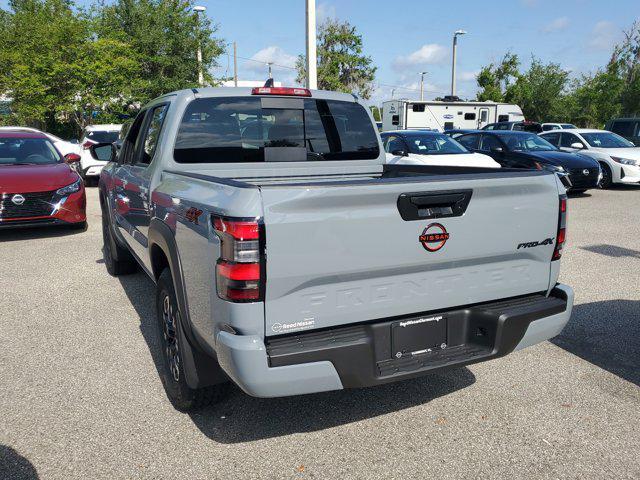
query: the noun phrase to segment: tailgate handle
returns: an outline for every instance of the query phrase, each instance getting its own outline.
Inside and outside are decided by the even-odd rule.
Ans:
[[[434,192],[423,192],[403,193],[398,198],[397,205],[400,214],[404,221],[462,216],[465,212],[471,199],[472,193],[471,189]]]

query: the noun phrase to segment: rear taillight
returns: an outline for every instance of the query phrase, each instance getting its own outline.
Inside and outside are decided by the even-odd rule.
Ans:
[[[294,96],[311,97],[311,91],[305,88],[278,87],[256,87],[252,89],[252,95],[271,95],[290,96]]]
[[[215,231],[221,242],[220,255],[216,267],[216,275],[217,289],[219,297],[225,300],[235,302],[253,302],[262,300],[264,291],[264,247],[263,243],[264,235],[262,225],[255,219],[245,219],[222,217],[213,217],[212,221]]]
[[[559,213],[557,234],[556,239],[556,243],[553,255],[552,260],[558,260],[561,258],[562,252],[563,247],[566,240],[566,227],[567,205],[567,196],[562,194],[559,198]]]

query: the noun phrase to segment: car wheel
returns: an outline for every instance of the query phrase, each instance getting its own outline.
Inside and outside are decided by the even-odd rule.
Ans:
[[[189,386],[186,381],[184,369],[183,355],[184,347],[182,342],[184,337],[180,335],[181,323],[181,314],[177,302],[170,269],[166,268],[158,278],[156,298],[158,334],[160,341],[162,360],[162,366],[159,370],[162,383],[168,398],[174,407],[180,411],[191,411],[209,405],[220,398],[222,391],[222,385],[194,389]]]
[[[598,186],[599,188],[603,189],[607,189],[611,187],[613,182],[612,181],[612,173],[610,167],[606,164],[602,163],[601,165],[602,173],[602,177]]]
[[[586,189],[578,189],[574,190],[570,190],[569,193],[573,195],[580,195],[585,193],[586,191]]]
[[[103,257],[106,268],[109,274],[113,276],[134,273],[137,268],[137,263],[129,251],[118,244],[114,236],[108,217],[108,213],[103,207],[102,214],[103,252]]]

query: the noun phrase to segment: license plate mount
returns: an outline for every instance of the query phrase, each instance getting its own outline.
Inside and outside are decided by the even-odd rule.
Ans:
[[[447,315],[439,314],[416,317],[402,320],[393,323],[391,327],[392,355],[396,358],[400,358],[407,355],[414,355],[423,353],[427,353],[436,349],[440,350],[446,348],[447,344]]]

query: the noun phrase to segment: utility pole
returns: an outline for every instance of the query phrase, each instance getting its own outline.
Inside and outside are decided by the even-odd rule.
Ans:
[[[317,68],[316,33],[316,9],[315,0],[306,0],[306,70],[307,72],[306,87],[310,89],[317,89]]]
[[[455,96],[456,88],[456,63],[457,41],[457,37],[468,33],[464,30],[457,30],[454,34],[453,38],[452,61],[452,69],[451,92],[451,96]]]
[[[204,78],[202,64],[202,54],[200,36],[200,18],[199,14],[206,12],[206,7],[197,5],[193,7],[193,9],[196,15],[197,52],[196,51],[198,70],[198,85],[202,88],[204,85]]]
[[[397,89],[393,88],[392,87],[391,94],[391,98],[394,99],[395,90]]]
[[[233,54],[234,74],[234,86],[237,87],[238,85],[237,61],[237,45],[235,41],[233,43]]]
[[[421,77],[420,90],[420,100],[423,101],[424,99],[424,76],[428,73],[425,71],[421,72],[420,73]]]
[[[272,62],[267,62],[268,70],[268,78],[270,79],[274,78],[272,76]]]

